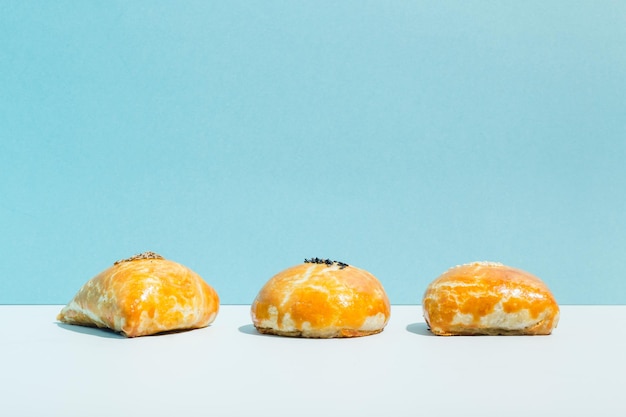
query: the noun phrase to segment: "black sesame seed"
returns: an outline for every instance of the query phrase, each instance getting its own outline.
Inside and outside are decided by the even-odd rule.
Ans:
[[[311,258],[309,259],[305,258],[303,262],[307,263],[324,264],[328,266],[335,265],[339,266],[340,269],[343,269],[349,265],[343,262],[336,261],[328,259],[326,259],[315,257],[316,258]]]

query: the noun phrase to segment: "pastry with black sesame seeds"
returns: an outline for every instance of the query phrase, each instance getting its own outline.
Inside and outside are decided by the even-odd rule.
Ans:
[[[388,322],[390,315],[390,304],[384,288],[377,278],[367,271],[341,262],[320,258],[311,258],[300,264],[287,269],[274,276],[263,286],[251,306],[251,315],[254,326],[260,333],[284,336],[315,338],[333,338],[367,336],[381,332]]]

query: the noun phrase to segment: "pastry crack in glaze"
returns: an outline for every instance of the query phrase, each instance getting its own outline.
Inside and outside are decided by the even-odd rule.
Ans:
[[[304,285],[310,278],[316,267],[312,266],[309,268],[307,268],[301,276],[290,281],[285,283],[285,291],[284,289],[282,300],[279,305],[281,308],[286,305],[289,301],[295,289],[302,285]]]

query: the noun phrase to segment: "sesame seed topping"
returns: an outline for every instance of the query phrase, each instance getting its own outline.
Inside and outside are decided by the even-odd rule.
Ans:
[[[160,255],[150,251],[148,251],[133,256],[126,259],[116,261],[114,264],[115,265],[125,262],[128,262],[136,260],[147,259],[165,259]]]
[[[328,259],[320,258],[315,257],[315,258],[305,259],[304,262],[307,263],[324,264],[328,266],[335,265],[339,266],[340,269],[343,269],[349,265],[345,263]]]

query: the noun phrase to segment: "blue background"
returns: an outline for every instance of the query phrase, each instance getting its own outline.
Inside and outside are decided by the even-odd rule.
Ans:
[[[425,1],[262,2],[78,1],[0,1],[0,303],[66,303],[84,282],[117,260],[149,249],[192,268],[217,289],[224,304],[249,304],[265,281],[276,273],[309,257],[333,258],[368,270],[381,279],[393,304],[419,304],[427,283],[451,266],[476,260],[498,261],[527,270],[544,279],[562,304],[626,303],[626,167],[626,2],[608,1],[441,2]]]

